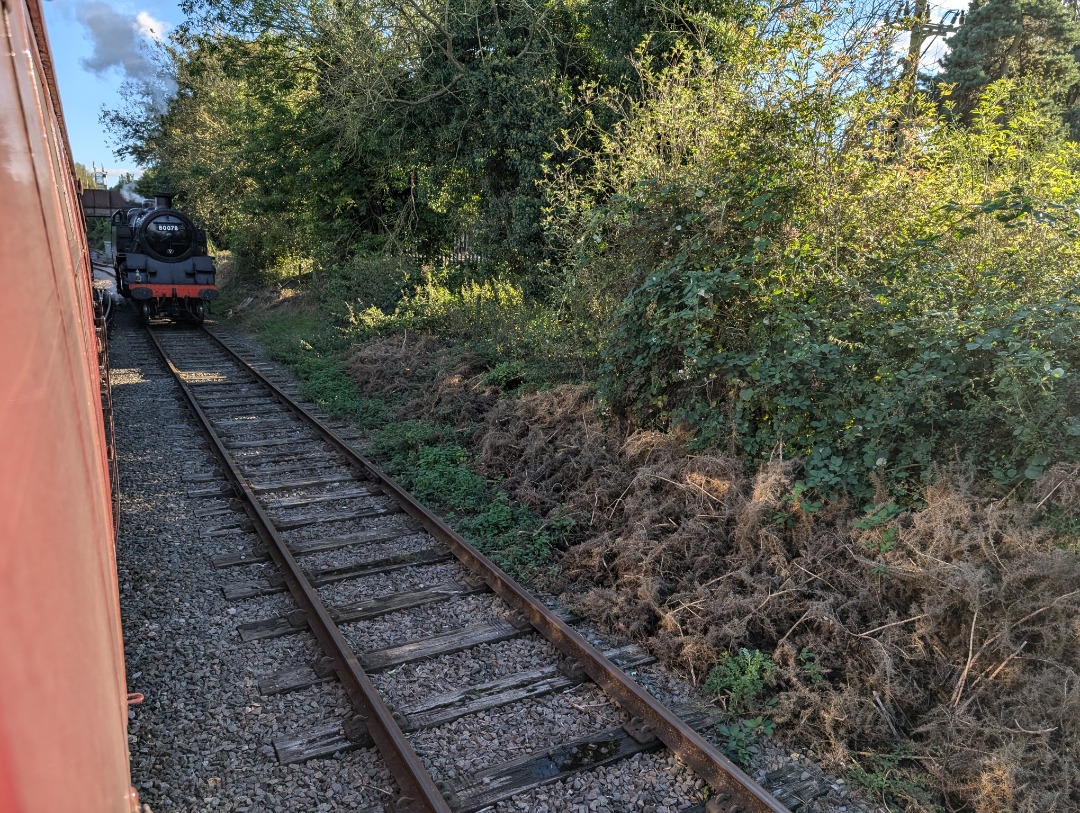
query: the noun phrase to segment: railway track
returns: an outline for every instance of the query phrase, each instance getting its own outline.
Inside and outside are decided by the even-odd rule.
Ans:
[[[667,748],[707,784],[695,809],[707,813],[788,810],[713,747],[699,731],[714,723],[700,709],[667,709],[627,674],[651,659],[633,645],[601,651],[574,628],[575,619],[538,601],[350,446],[350,439],[297,401],[289,391],[207,329],[150,328],[150,338],[177,381],[225,474],[200,476],[192,494],[207,502],[198,512],[207,535],[232,538],[253,531],[260,544],[220,554],[213,564],[239,574],[225,586],[225,597],[238,600],[288,591],[298,610],[240,625],[241,638],[254,642],[311,632],[323,655],[312,662],[289,664],[260,678],[259,689],[266,694],[294,691],[337,681],[353,707],[351,717],[288,734],[273,743],[280,761],[292,763],[375,746],[398,786],[395,802],[363,810],[480,812],[546,785]],[[453,768],[455,723],[470,718],[467,736],[489,743],[488,758],[466,773]],[[422,681],[417,676],[452,661],[457,679]],[[579,718],[555,732],[544,723],[557,713]],[[510,725],[514,742],[501,749]]]

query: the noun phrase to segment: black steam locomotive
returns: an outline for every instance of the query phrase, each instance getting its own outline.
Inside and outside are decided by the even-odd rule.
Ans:
[[[116,277],[119,291],[124,297],[131,298],[140,309],[144,322],[159,316],[202,323],[205,316],[206,304],[218,298],[219,293],[215,283],[216,267],[207,250],[206,235],[185,214],[172,208],[172,194],[156,193],[154,203],[116,211],[112,216],[112,226]]]

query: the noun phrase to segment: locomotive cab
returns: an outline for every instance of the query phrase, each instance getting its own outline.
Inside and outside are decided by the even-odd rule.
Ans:
[[[206,235],[188,216],[172,207],[172,194],[158,192],[152,205],[119,210],[113,216],[113,234],[116,276],[121,294],[134,300],[140,308],[144,320],[162,316],[180,320],[204,321],[206,304],[218,297],[215,265],[208,253]]]

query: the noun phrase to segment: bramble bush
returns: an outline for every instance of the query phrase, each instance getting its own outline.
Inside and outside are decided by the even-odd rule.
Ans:
[[[552,223],[566,234],[577,286],[592,284],[611,328],[601,350],[600,397],[612,410],[644,426],[685,425],[703,447],[732,444],[753,462],[781,457],[802,460],[804,484],[823,493],[868,493],[873,483],[887,483],[897,496],[915,498],[934,468],[960,458],[1005,484],[1034,480],[1055,461],[1079,459],[1080,260],[1075,203],[1080,186],[1080,159],[1054,111],[1014,80],[989,87],[968,128],[958,127],[928,107],[900,134],[895,116],[902,100],[861,87],[847,94],[792,67],[821,58],[809,52],[722,65],[688,48],[677,61],[658,67],[642,61],[642,80],[650,92],[603,141],[592,177],[580,183],[564,175],[551,187]]]

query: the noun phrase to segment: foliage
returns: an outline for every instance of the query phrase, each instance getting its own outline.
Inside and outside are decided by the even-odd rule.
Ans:
[[[85,190],[102,188],[93,171],[80,162],[73,162],[74,174],[75,178],[82,187]]]
[[[767,687],[774,685],[777,673],[777,665],[771,657],[755,649],[740,648],[736,656],[726,652],[711,670],[706,678],[704,686],[706,691],[723,699],[729,712],[737,714],[760,709]]]
[[[363,426],[375,426],[385,415],[385,406],[382,402],[362,397],[356,386],[347,376],[333,337],[322,325],[305,314],[267,321],[257,328],[257,333],[274,359],[290,366],[304,381],[302,393],[334,416],[353,419]]]
[[[647,426],[686,425],[704,446],[734,441],[752,461],[787,456],[803,461],[806,485],[823,493],[868,492],[870,476],[884,478],[899,497],[915,495],[934,464],[959,455],[1006,484],[1037,476],[1051,461],[1080,456],[1074,413],[1079,256],[1072,203],[1080,186],[1078,155],[1030,87],[1010,81],[989,87],[966,129],[938,119],[927,108],[918,139],[904,139],[901,155],[886,111],[901,104],[887,94],[837,93],[835,83],[790,78],[781,68],[821,60],[810,52],[788,54],[788,62],[747,60],[742,71],[687,52],[674,64],[641,68],[650,93],[607,138],[588,184],[564,178],[552,196],[555,227],[583,236],[570,248],[576,285],[589,285],[593,301],[605,302],[611,330],[602,349],[600,391],[610,408]]]
[[[383,0],[188,0],[193,22],[175,35],[165,54],[179,90],[164,109],[137,105],[108,117],[123,149],[151,167],[143,182],[186,190],[189,207],[250,274],[319,300],[320,316],[285,313],[278,336],[263,328],[277,355],[306,375],[311,394],[369,423],[388,409],[349,390],[341,362],[350,343],[382,336],[383,359],[405,356],[415,333],[465,347],[471,355],[442,414],[482,413],[502,393],[570,380],[586,384],[530,394],[517,422],[498,399],[481,462],[471,458],[465,433],[434,423],[384,424],[372,448],[408,486],[454,514],[455,525],[516,575],[540,574],[571,528],[555,505],[581,521],[578,572],[602,587],[580,603],[700,675],[742,719],[721,733],[738,759],[773,719],[811,731],[840,758],[858,745],[884,751],[910,732],[950,807],[993,812],[1015,796],[1017,810],[1040,810],[1077,783],[1071,739],[1075,561],[1005,501],[1080,461],[1080,221],[1080,158],[1064,124],[1076,106],[1075,26],[1047,4],[988,0],[954,39],[954,57],[930,99],[899,82],[889,35],[865,4],[655,3]],[[866,761],[860,781],[894,798],[918,794],[895,783],[910,761]],[[1076,513],[1038,502],[1045,525],[1069,534]],[[973,471],[980,487],[949,492],[941,472]],[[591,412],[593,384],[600,390],[604,422]]]
[[[128,109],[108,113],[104,118],[123,151],[152,168],[139,182],[142,190],[166,186],[187,193],[186,207],[204,223],[216,243],[233,250],[248,273],[261,278],[279,278],[308,272],[333,258],[352,256],[358,244],[379,245],[383,216],[405,180],[383,162],[390,145],[374,140],[364,160],[339,151],[336,134],[325,125],[327,100],[319,78],[320,51],[282,32],[267,31],[250,39],[216,31],[199,34],[185,27],[172,40],[166,52],[178,89],[164,111],[140,98],[132,99]]]
[[[865,506],[865,516],[854,523],[854,530],[863,532],[862,537],[862,545],[880,554],[888,553],[894,546],[897,536],[897,528],[891,524],[893,519],[902,513],[903,509],[895,503],[891,502],[885,504]]]
[[[481,513],[460,519],[460,530],[498,565],[516,578],[530,582],[545,574],[550,567],[553,553],[562,538],[571,530],[573,523],[569,518],[558,516],[541,523],[525,506],[514,506],[505,493],[500,491]]]
[[[441,442],[453,436],[452,428],[437,425],[428,421],[402,421],[389,424],[381,429],[374,438],[369,449],[371,454],[385,461],[387,470],[393,473],[400,473],[415,465],[419,458],[421,450]]]
[[[425,421],[404,421],[387,424],[376,436],[369,451],[378,458],[384,460],[387,470],[402,481],[419,500],[452,511],[454,526],[515,578],[530,581],[542,573],[548,564],[557,540],[571,529],[572,522],[558,516],[542,524],[526,507],[512,504],[505,492],[491,489],[485,479],[471,468],[469,452],[451,441],[454,434],[452,429]]]
[[[419,270],[413,264],[402,258],[361,253],[321,269],[316,285],[319,302],[330,312],[341,315],[363,307],[392,310],[401,298],[408,281],[418,275]]]
[[[819,655],[805,647],[798,652],[798,661],[800,670],[813,686],[823,683],[825,679],[824,672],[819,663]]]
[[[527,299],[522,289],[506,279],[465,279],[453,268],[426,271],[419,280],[406,279],[406,291],[390,311],[360,301],[346,304],[342,328],[347,335],[359,338],[403,332],[430,332],[443,338],[464,341],[492,364],[493,374],[488,383],[498,383],[501,376],[514,375],[511,371],[523,371],[524,378],[553,381],[576,377],[583,368],[592,368],[595,325],[569,320],[566,315],[546,305]]]
[[[527,388],[531,384],[536,383],[533,377],[535,370],[520,360],[513,359],[498,362],[489,372],[484,375],[482,382],[486,387],[496,387],[505,392],[512,393]]]
[[[889,803],[902,802],[915,805],[920,809],[941,809],[932,803],[927,787],[927,778],[913,759],[916,750],[907,742],[896,746],[891,752],[867,755],[849,771],[850,778],[856,783],[880,796]]]
[[[754,741],[761,736],[771,736],[775,729],[774,723],[759,716],[753,718],[736,720],[730,723],[716,725],[717,732],[723,740],[722,747],[725,755],[745,769],[749,769],[750,761],[754,751]]]

